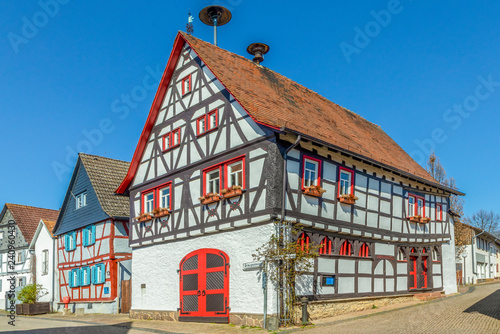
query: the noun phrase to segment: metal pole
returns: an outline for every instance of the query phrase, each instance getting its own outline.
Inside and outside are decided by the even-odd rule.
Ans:
[[[214,28],[214,45],[217,46],[217,17],[215,17],[213,18]]]
[[[264,293],[264,301],[263,320],[263,326],[265,330],[267,326],[267,261],[265,261],[264,264],[264,270],[262,274],[262,281]]]

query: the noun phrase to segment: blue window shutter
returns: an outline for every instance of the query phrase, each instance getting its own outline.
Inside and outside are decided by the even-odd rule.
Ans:
[[[69,235],[67,234],[66,233],[64,237],[65,245],[65,250],[68,251],[69,249]]]
[[[105,282],[106,273],[105,268],[106,270],[106,267],[104,263],[100,264],[101,266],[101,275],[100,282],[103,283]]]
[[[73,250],[76,249],[77,237],[76,232],[75,230],[72,234],[73,242],[73,248],[72,248]]]
[[[93,267],[92,268],[92,281],[95,285],[96,284],[98,283],[97,278],[97,265]]]
[[[88,246],[87,239],[88,241],[88,230],[86,227],[82,232],[83,246]]]
[[[69,286],[72,287],[73,287],[73,271],[72,269],[69,273]]]
[[[96,229],[95,225],[92,225],[92,239],[91,244],[95,244],[95,239]]]

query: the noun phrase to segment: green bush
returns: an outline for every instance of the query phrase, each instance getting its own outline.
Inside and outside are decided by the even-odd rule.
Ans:
[[[26,303],[31,304],[36,303],[38,299],[42,296],[46,294],[46,289],[41,286],[43,285],[37,284],[39,285],[34,284],[31,284],[24,286],[20,292],[18,294],[17,299],[23,303]]]

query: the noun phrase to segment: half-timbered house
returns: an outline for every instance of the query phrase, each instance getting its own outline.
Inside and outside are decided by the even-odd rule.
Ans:
[[[33,271],[29,246],[33,239],[39,223],[41,219],[51,220],[56,221],[59,211],[55,210],[15,204],[6,203],[0,215],[0,308],[8,308],[7,301],[14,291],[16,295],[23,286],[34,282]],[[12,276],[16,281],[10,280]]]
[[[54,235],[57,236],[58,276],[59,299],[58,310],[63,309],[65,298],[69,297],[72,310],[83,308],[85,313],[119,313],[121,306],[123,281],[130,281],[131,253],[128,243],[128,218],[129,208],[128,197],[113,193],[128,170],[129,163],[108,158],[80,153],[54,230]]]
[[[313,243],[322,246],[320,257],[314,262],[314,271],[303,277],[299,293],[313,300],[398,295],[427,291],[455,292],[453,227],[448,216],[449,194],[458,192],[439,184],[379,127],[273,71],[249,60],[183,33],[179,32],[127,175],[116,192],[130,195],[130,243],[133,253],[132,316],[180,320],[261,324],[263,312],[272,318],[278,313],[277,295],[270,292],[266,310],[262,284],[256,271],[243,271],[244,264],[252,260],[252,252],[265,243],[275,231],[275,221],[293,221],[304,226],[304,234],[297,240],[304,248]]]

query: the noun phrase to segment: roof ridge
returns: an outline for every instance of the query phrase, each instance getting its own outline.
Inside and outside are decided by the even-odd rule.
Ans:
[[[126,163],[130,164],[130,162],[128,161],[112,158],[96,155],[81,152],[79,153],[78,153],[80,157],[93,157],[105,159],[115,161]]]
[[[201,42],[217,48],[224,52],[234,55],[252,64],[262,70],[266,70],[271,72],[276,75],[281,77],[294,84],[296,84],[327,102],[336,105],[349,112],[356,116],[361,118],[378,129],[383,131],[380,126],[370,121],[364,117],[353,111],[336,103],[317,92],[290,78],[276,71],[262,65],[254,63],[253,61],[245,57],[238,54],[225,49],[219,47],[192,35],[188,35],[184,32],[180,31],[180,32],[184,37],[188,36],[188,38],[195,38]]]
[[[5,205],[10,206],[14,206],[28,208],[41,209],[45,210],[60,211],[57,209],[52,209],[48,208],[38,207],[27,205],[11,203],[5,203]]]

